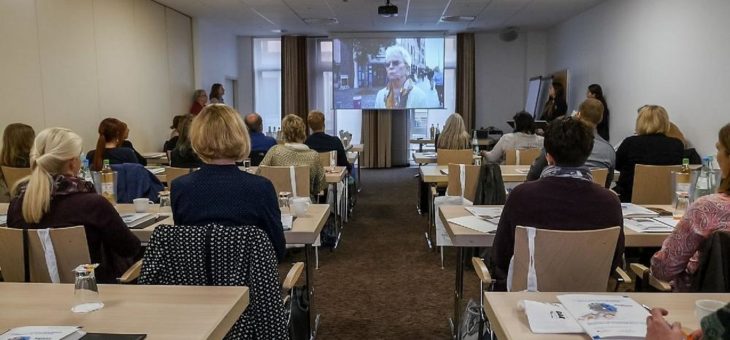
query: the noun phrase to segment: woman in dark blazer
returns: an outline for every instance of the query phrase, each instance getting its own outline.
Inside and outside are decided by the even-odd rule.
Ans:
[[[670,124],[667,112],[663,107],[656,105],[648,105],[641,108],[636,121],[636,135],[626,138],[621,144],[616,153],[616,170],[620,171],[620,176],[613,190],[618,193],[622,202],[631,202],[634,176],[634,168],[636,164],[655,165],[677,165],[682,163],[684,145],[680,140],[665,136],[670,128]]]
[[[567,105],[565,91],[564,87],[561,83],[554,81],[549,89],[549,98],[544,107],[540,120],[544,120],[549,122],[553,120],[558,117],[565,115],[567,112]]]

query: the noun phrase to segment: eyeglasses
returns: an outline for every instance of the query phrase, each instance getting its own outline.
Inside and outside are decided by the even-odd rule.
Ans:
[[[401,63],[401,61],[399,60],[393,60],[391,61],[386,61],[385,63],[386,67],[396,67],[400,65]]]

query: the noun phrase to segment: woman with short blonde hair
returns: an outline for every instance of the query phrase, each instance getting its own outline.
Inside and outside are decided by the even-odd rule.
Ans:
[[[622,202],[631,202],[635,167],[637,164],[652,165],[677,165],[682,163],[684,152],[684,145],[682,141],[667,136],[670,127],[668,113],[663,107],[656,105],[646,105],[640,109],[636,122],[636,135],[628,137],[623,141],[616,152],[616,168],[621,174],[613,190],[618,193]]]
[[[320,162],[319,154],[303,143],[306,138],[306,127],[302,118],[292,114],[288,114],[282,121],[282,134],[285,145],[274,145],[267,153],[259,165],[264,166],[293,166],[306,165],[310,167],[310,196],[315,196],[326,187],[325,174],[324,169]]]
[[[256,226],[266,232],[280,261],[286,252],[283,230],[277,195],[272,184],[268,179],[240,170],[235,163],[249,156],[250,141],[248,132],[238,112],[234,109],[223,104],[213,104],[207,106],[193,119],[189,133],[192,148],[204,163],[199,170],[173,180],[171,184],[171,198],[173,217],[176,223],[182,225],[204,225],[212,223],[227,226]]]
[[[670,123],[668,115],[666,111],[662,106],[654,105],[646,105],[640,110],[636,120],[635,132],[639,135],[658,134],[667,134],[670,129]]]
[[[470,140],[471,138],[469,134],[466,130],[465,124],[461,115],[457,113],[452,113],[447,119],[444,125],[444,129],[442,131],[437,137],[438,140],[436,144],[437,149],[446,149],[453,150],[470,149]]]
[[[69,130],[62,128],[51,128],[41,131],[35,139],[31,153],[31,175],[19,183],[14,190],[17,195],[11,202],[8,211],[8,226],[15,228],[44,229],[83,225],[86,233],[91,262],[100,264],[96,271],[96,277],[100,282],[113,283],[133,262],[141,247],[139,239],[131,233],[113,206],[103,197],[97,194],[92,183],[77,177],[81,164],[80,156],[82,145],[81,137]]]
[[[205,107],[201,113],[193,119],[190,129],[190,140],[193,148],[198,156],[207,163],[210,163],[217,159],[231,159],[235,161],[240,161],[249,156],[250,150],[250,138],[246,127],[241,118],[239,113],[229,106],[222,104],[212,104]]]

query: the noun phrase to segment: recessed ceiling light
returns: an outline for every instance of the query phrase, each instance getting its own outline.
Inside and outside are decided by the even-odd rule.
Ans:
[[[476,17],[474,16],[442,16],[440,20],[440,21],[447,22],[470,22],[474,21]]]
[[[304,18],[303,21],[308,24],[311,25],[327,25],[338,24],[338,20],[335,18]]]
[[[285,33],[288,31],[284,29],[272,29],[271,32],[274,33]]]

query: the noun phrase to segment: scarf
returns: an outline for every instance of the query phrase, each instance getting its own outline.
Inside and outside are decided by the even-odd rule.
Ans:
[[[385,108],[404,108],[407,102],[408,95],[413,88],[413,83],[407,78],[398,94],[393,88],[390,82],[387,87],[388,89],[388,93],[385,99]]]
[[[83,179],[73,176],[57,175],[52,177],[51,197],[69,195],[77,193],[91,193],[96,192],[95,188],[92,182],[88,182]],[[24,195],[27,188],[28,182],[24,182],[19,188],[19,195]]]
[[[578,167],[563,167],[555,165],[551,165],[546,167],[541,173],[540,178],[554,177],[571,178],[584,180],[589,181],[593,180],[591,172],[589,168],[584,166]]]

